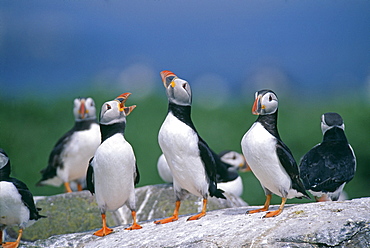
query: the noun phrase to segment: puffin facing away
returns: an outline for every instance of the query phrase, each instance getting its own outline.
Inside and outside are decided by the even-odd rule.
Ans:
[[[43,185],[51,185],[59,187],[63,182],[67,192],[72,192],[69,182],[76,181],[79,192],[82,190],[82,185],[86,176],[87,167],[90,159],[94,154],[100,143],[100,135],[99,126],[96,120],[96,112],[94,100],[91,98],[76,98],[74,101],[74,107],[73,111],[75,119],[74,127],[66,133],[58,140],[49,157],[48,166],[41,171],[42,176],[41,180],[37,183],[38,186]]]
[[[346,183],[350,181],[354,176],[356,168],[356,160],[353,149],[348,142],[344,132],[344,123],[342,117],[336,113],[326,113],[321,116],[321,127],[323,135],[323,139],[321,143],[315,146],[302,157],[300,165],[300,175],[305,187],[315,198],[318,201],[326,199],[337,201]]]
[[[173,216],[160,220],[154,222],[157,224],[163,224],[177,220],[181,201],[184,195],[184,190],[203,198],[203,205],[201,213],[191,217],[187,220],[196,220],[202,217],[206,214],[207,200],[208,196],[213,196],[226,199],[222,190],[217,189],[216,177],[217,163],[221,163],[219,157],[210,149],[205,141],[199,136],[191,119],[191,109],[192,95],[189,83],[184,80],[179,78],[173,73],[169,71],[161,71],[161,75],[168,99],[168,114],[160,129],[158,137],[158,141],[173,176],[173,184],[176,200],[176,204]]]
[[[24,229],[32,224],[37,220],[45,216],[39,214],[39,209],[35,207],[35,205],[32,194],[24,183],[14,178],[10,177],[11,168],[10,161],[4,150],[0,148],[0,219],[0,246],[9,248],[12,247],[18,247]],[[19,229],[17,240],[14,242],[7,242],[3,245],[3,230],[7,227],[17,225]]]
[[[124,135],[126,124],[126,118],[137,105],[128,107],[124,106],[127,99],[132,93],[124,93],[112,101],[109,101],[103,104],[100,115],[101,144],[96,151],[94,156],[90,161],[86,177],[87,187],[92,194],[95,194],[97,203],[100,209],[103,224],[103,228],[93,234],[97,236],[104,236],[109,234],[114,230],[106,226],[106,210],[113,211],[123,206],[126,203],[132,213],[133,221],[133,225],[125,230],[141,229],[141,226],[136,223],[135,198],[135,191],[134,187],[139,181],[139,172],[136,163],[134,152],[130,144],[125,140]]]
[[[248,166],[243,155],[235,151],[226,150],[219,153],[218,155],[222,163],[218,163],[216,180],[219,189],[223,190],[224,192],[231,193],[237,196],[241,196],[243,192],[243,183],[241,178],[238,173],[238,171],[243,172],[250,171]],[[157,166],[158,172],[162,180],[168,183],[173,183],[173,177],[171,171],[165,158],[163,153],[158,159]]]
[[[266,201],[263,208],[255,210],[249,211],[249,213],[255,213],[269,210],[270,201],[273,193],[283,198],[278,210],[269,212],[263,217],[273,217],[279,215],[283,210],[286,200],[292,198],[309,197],[305,189],[299,176],[299,170],[290,150],[282,141],[278,132],[277,126],[278,108],[278,99],[275,93],[270,90],[261,90],[255,93],[255,100],[252,109],[253,114],[258,115],[257,119],[252,126],[242,138],[241,145],[246,160],[252,171],[260,182],[266,194]]]

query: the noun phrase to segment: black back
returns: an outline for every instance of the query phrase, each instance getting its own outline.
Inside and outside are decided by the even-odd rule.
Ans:
[[[306,188],[314,191],[327,193],[329,192],[333,192],[344,183],[350,182],[354,176],[356,168],[356,160],[352,150],[349,145],[343,130],[338,127],[333,127],[325,132],[322,143],[315,146],[306,154],[302,157],[300,165],[300,174]]]

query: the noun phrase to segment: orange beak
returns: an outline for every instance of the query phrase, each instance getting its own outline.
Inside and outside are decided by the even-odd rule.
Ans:
[[[252,109],[252,114],[257,115],[259,115],[258,109],[259,109],[260,100],[261,96],[259,96],[255,99]]]
[[[162,71],[160,73],[162,80],[163,83],[166,88],[170,85],[173,87],[175,86],[175,82],[173,80],[174,78],[178,78],[177,77],[173,72],[166,70]]]
[[[126,108],[125,103],[128,98],[131,94],[132,93],[126,92],[128,93],[124,93],[115,98],[115,100],[119,101],[120,110],[121,112],[124,111],[127,117],[129,115],[134,108],[136,108],[136,105],[134,105],[127,107]]]
[[[84,119],[85,117],[86,112],[85,99],[82,99],[81,101],[80,110],[79,108],[79,113],[81,117],[81,119]]]

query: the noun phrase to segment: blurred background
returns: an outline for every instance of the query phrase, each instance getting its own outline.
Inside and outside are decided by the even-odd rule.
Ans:
[[[279,96],[279,129],[282,139],[291,149],[297,161],[310,149],[321,141],[320,116],[326,112],[339,112],[345,121],[347,137],[356,153],[358,165],[355,177],[345,188],[349,198],[370,196],[370,17],[370,1],[250,1],[194,1],[145,0],[129,1],[58,1],[54,0],[22,1],[2,0],[0,4],[0,146],[9,154],[13,167],[12,175],[24,181],[35,195],[48,195],[62,193],[65,189],[49,186],[39,187],[33,186],[40,178],[39,171],[47,165],[49,154],[57,140],[73,126],[73,98],[89,96],[95,99],[98,113],[102,104],[124,92],[132,92],[128,105],[137,104],[136,108],[128,118],[126,138],[133,146],[141,175],[140,186],[162,183],[156,169],[156,162],[161,153],[157,140],[158,131],[166,115],[167,100],[159,74],[160,70],[169,70],[190,82],[193,92],[193,120],[200,134],[217,153],[228,148],[241,152],[240,143],[242,137],[256,119],[251,113],[255,90],[270,88]],[[244,191],[242,198],[250,204],[264,204],[264,193],[257,179],[250,173],[243,173]],[[272,203],[281,203],[277,196]],[[288,202],[304,202],[299,199]]]

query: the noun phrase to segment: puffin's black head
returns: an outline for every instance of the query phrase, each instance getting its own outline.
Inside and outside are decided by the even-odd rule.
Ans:
[[[334,127],[336,127],[340,128],[344,130],[344,123],[342,118],[338,113],[328,112],[330,113],[326,113],[321,116],[321,127],[323,134],[328,130]]]
[[[0,179],[9,177],[10,175],[11,170],[10,165],[10,161],[8,156],[3,149],[0,148]]]
[[[192,94],[190,86],[188,82],[184,80],[177,77],[173,72],[165,70],[160,73],[165,89],[166,87],[166,92],[169,102],[182,106],[190,106],[192,102]]]
[[[89,98],[78,98],[74,99],[74,107],[73,111],[75,118],[76,121],[92,120],[96,119],[96,110],[94,101],[92,98],[88,97]]]
[[[255,100],[252,109],[252,113],[256,115],[268,115],[273,114],[277,111],[278,107],[278,99],[276,95],[273,91],[269,90],[260,90],[255,93]]]

